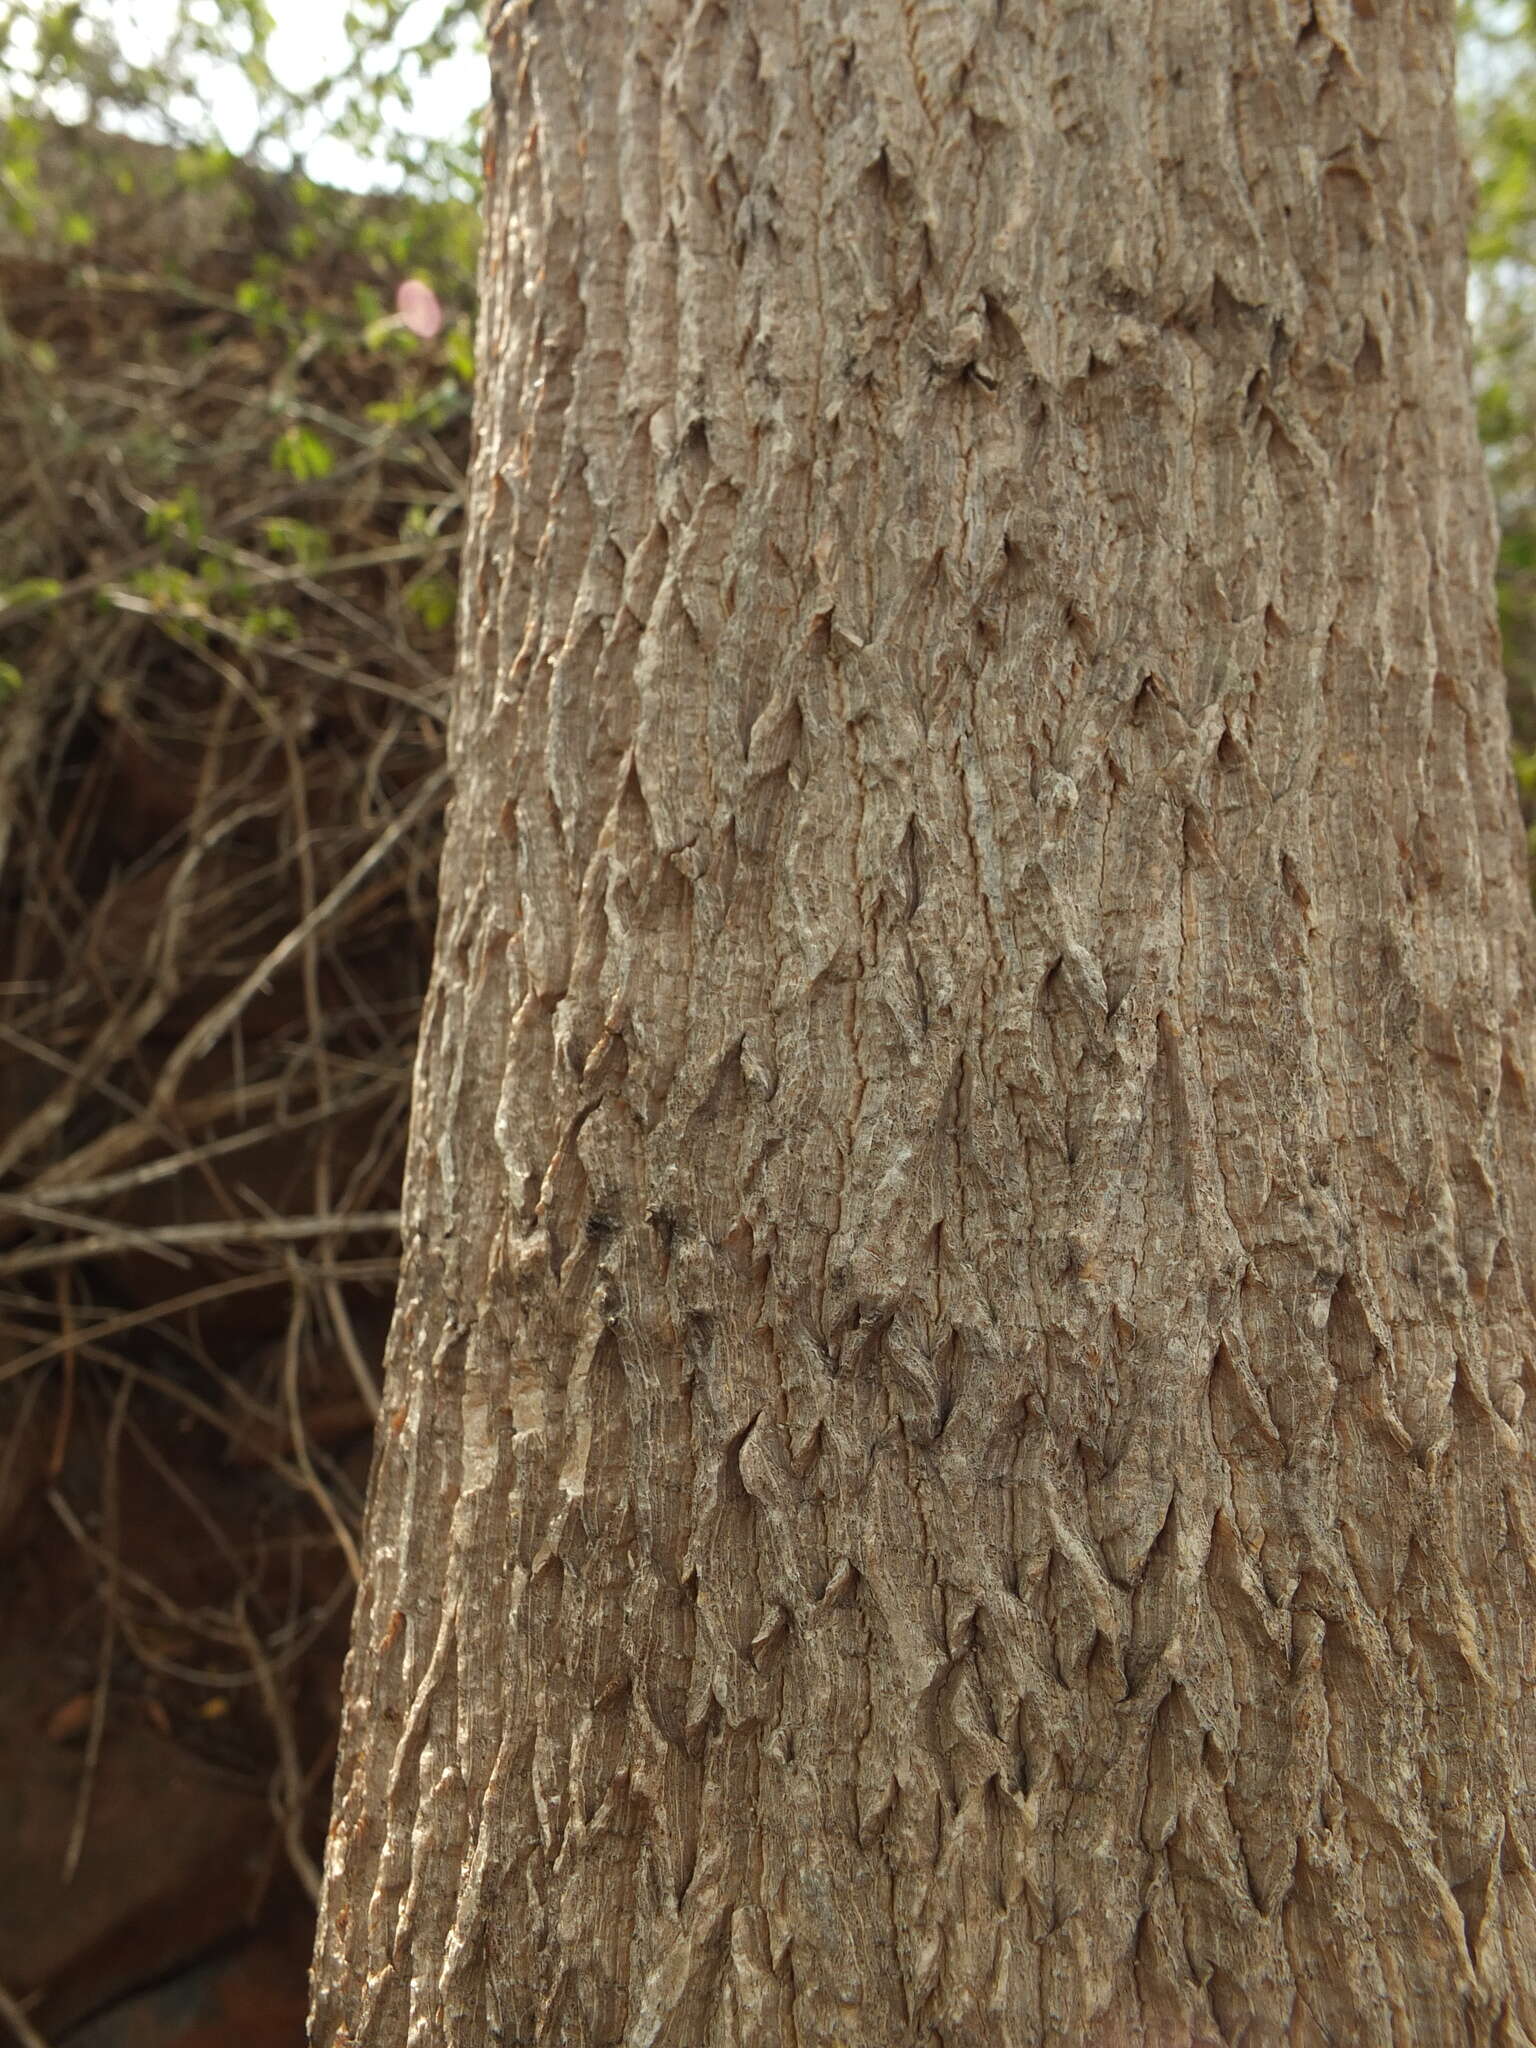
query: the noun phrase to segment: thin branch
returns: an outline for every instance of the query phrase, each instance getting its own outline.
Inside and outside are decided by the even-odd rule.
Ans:
[[[0,2017],[10,2029],[19,2048],[50,2048],[50,2044],[31,2022],[22,2003],[0,1982]]]
[[[121,1566],[119,1514],[121,1437],[133,1386],[126,1378],[119,1383],[108,1427],[103,1485],[104,1558],[106,1581],[102,1596],[103,1618],[90,1722],[71,1830],[62,1867],[62,1881],[67,1886],[75,1879],[83,1852],[104,1735],[116,1636],[119,1573]],[[61,1498],[53,1488],[49,1494],[56,1502]]]
[[[147,1233],[124,1229],[71,1238],[46,1246],[26,1247],[0,1260],[0,1277],[125,1252],[144,1252],[184,1265],[177,1252],[180,1247],[304,1241],[323,1237],[399,1231],[399,1211],[381,1211],[355,1215],[262,1218],[166,1226]]]
[[[90,1329],[89,1335],[94,1344],[145,1325],[169,1323],[174,1317],[242,1293],[270,1289],[280,1283],[271,1269],[255,1274],[235,1276],[141,1308],[116,1315]],[[49,1340],[0,1365],[0,1385],[61,1356],[77,1343],[82,1356],[90,1354],[91,1346],[77,1335]],[[339,1263],[331,1269],[338,1279],[394,1281],[399,1261],[390,1257]],[[134,1367],[136,1375],[191,1404],[193,1397],[141,1368]],[[205,1410],[202,1418],[227,1431],[229,1426],[214,1410]]]
[[[327,923],[401,840],[411,832],[447,787],[451,773],[445,765],[429,774],[415,796],[305,919],[263,957],[231,994],[209,1012],[169,1055],[153,1100],[161,1109],[174,1095],[187,1068],[211,1052],[258,991],[301,949],[313,932]]]

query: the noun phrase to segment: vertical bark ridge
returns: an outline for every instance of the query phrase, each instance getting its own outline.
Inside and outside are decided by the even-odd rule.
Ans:
[[[317,1964],[315,2039],[358,2048],[562,2044],[1521,2042],[1536,2040],[1529,1609],[1536,1528],[1529,1457],[1530,913],[1505,748],[1486,493],[1469,410],[1449,7],[1412,0],[731,0],[528,0],[495,14],[479,432],[439,963],[423,1024],[402,1284],[374,1482]]]

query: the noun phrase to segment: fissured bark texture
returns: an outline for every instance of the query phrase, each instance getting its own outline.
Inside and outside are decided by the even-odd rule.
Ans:
[[[317,1965],[321,2048],[889,2048],[889,2044],[1528,2044],[1536,2034],[1533,1655],[1531,911],[1505,751],[1488,506],[1469,405],[1450,0],[534,0],[495,12],[479,422],[440,956],[422,1033],[404,1265],[369,1521]]]

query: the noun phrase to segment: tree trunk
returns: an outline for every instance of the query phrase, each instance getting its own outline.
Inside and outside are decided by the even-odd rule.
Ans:
[[[357,2048],[1158,2043],[1520,2044],[1536,2039],[1531,1426],[1531,933],[1491,601],[1491,520],[1469,403],[1449,0],[526,0],[495,12],[479,422],[442,937],[421,1043],[403,1275],[368,1528],[318,1952],[315,2040]]]

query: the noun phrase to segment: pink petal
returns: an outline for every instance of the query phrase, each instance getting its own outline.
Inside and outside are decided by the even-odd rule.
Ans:
[[[430,339],[439,333],[444,323],[443,308],[430,286],[420,279],[410,278],[401,282],[396,292],[396,310],[401,323],[407,330],[421,338]]]

